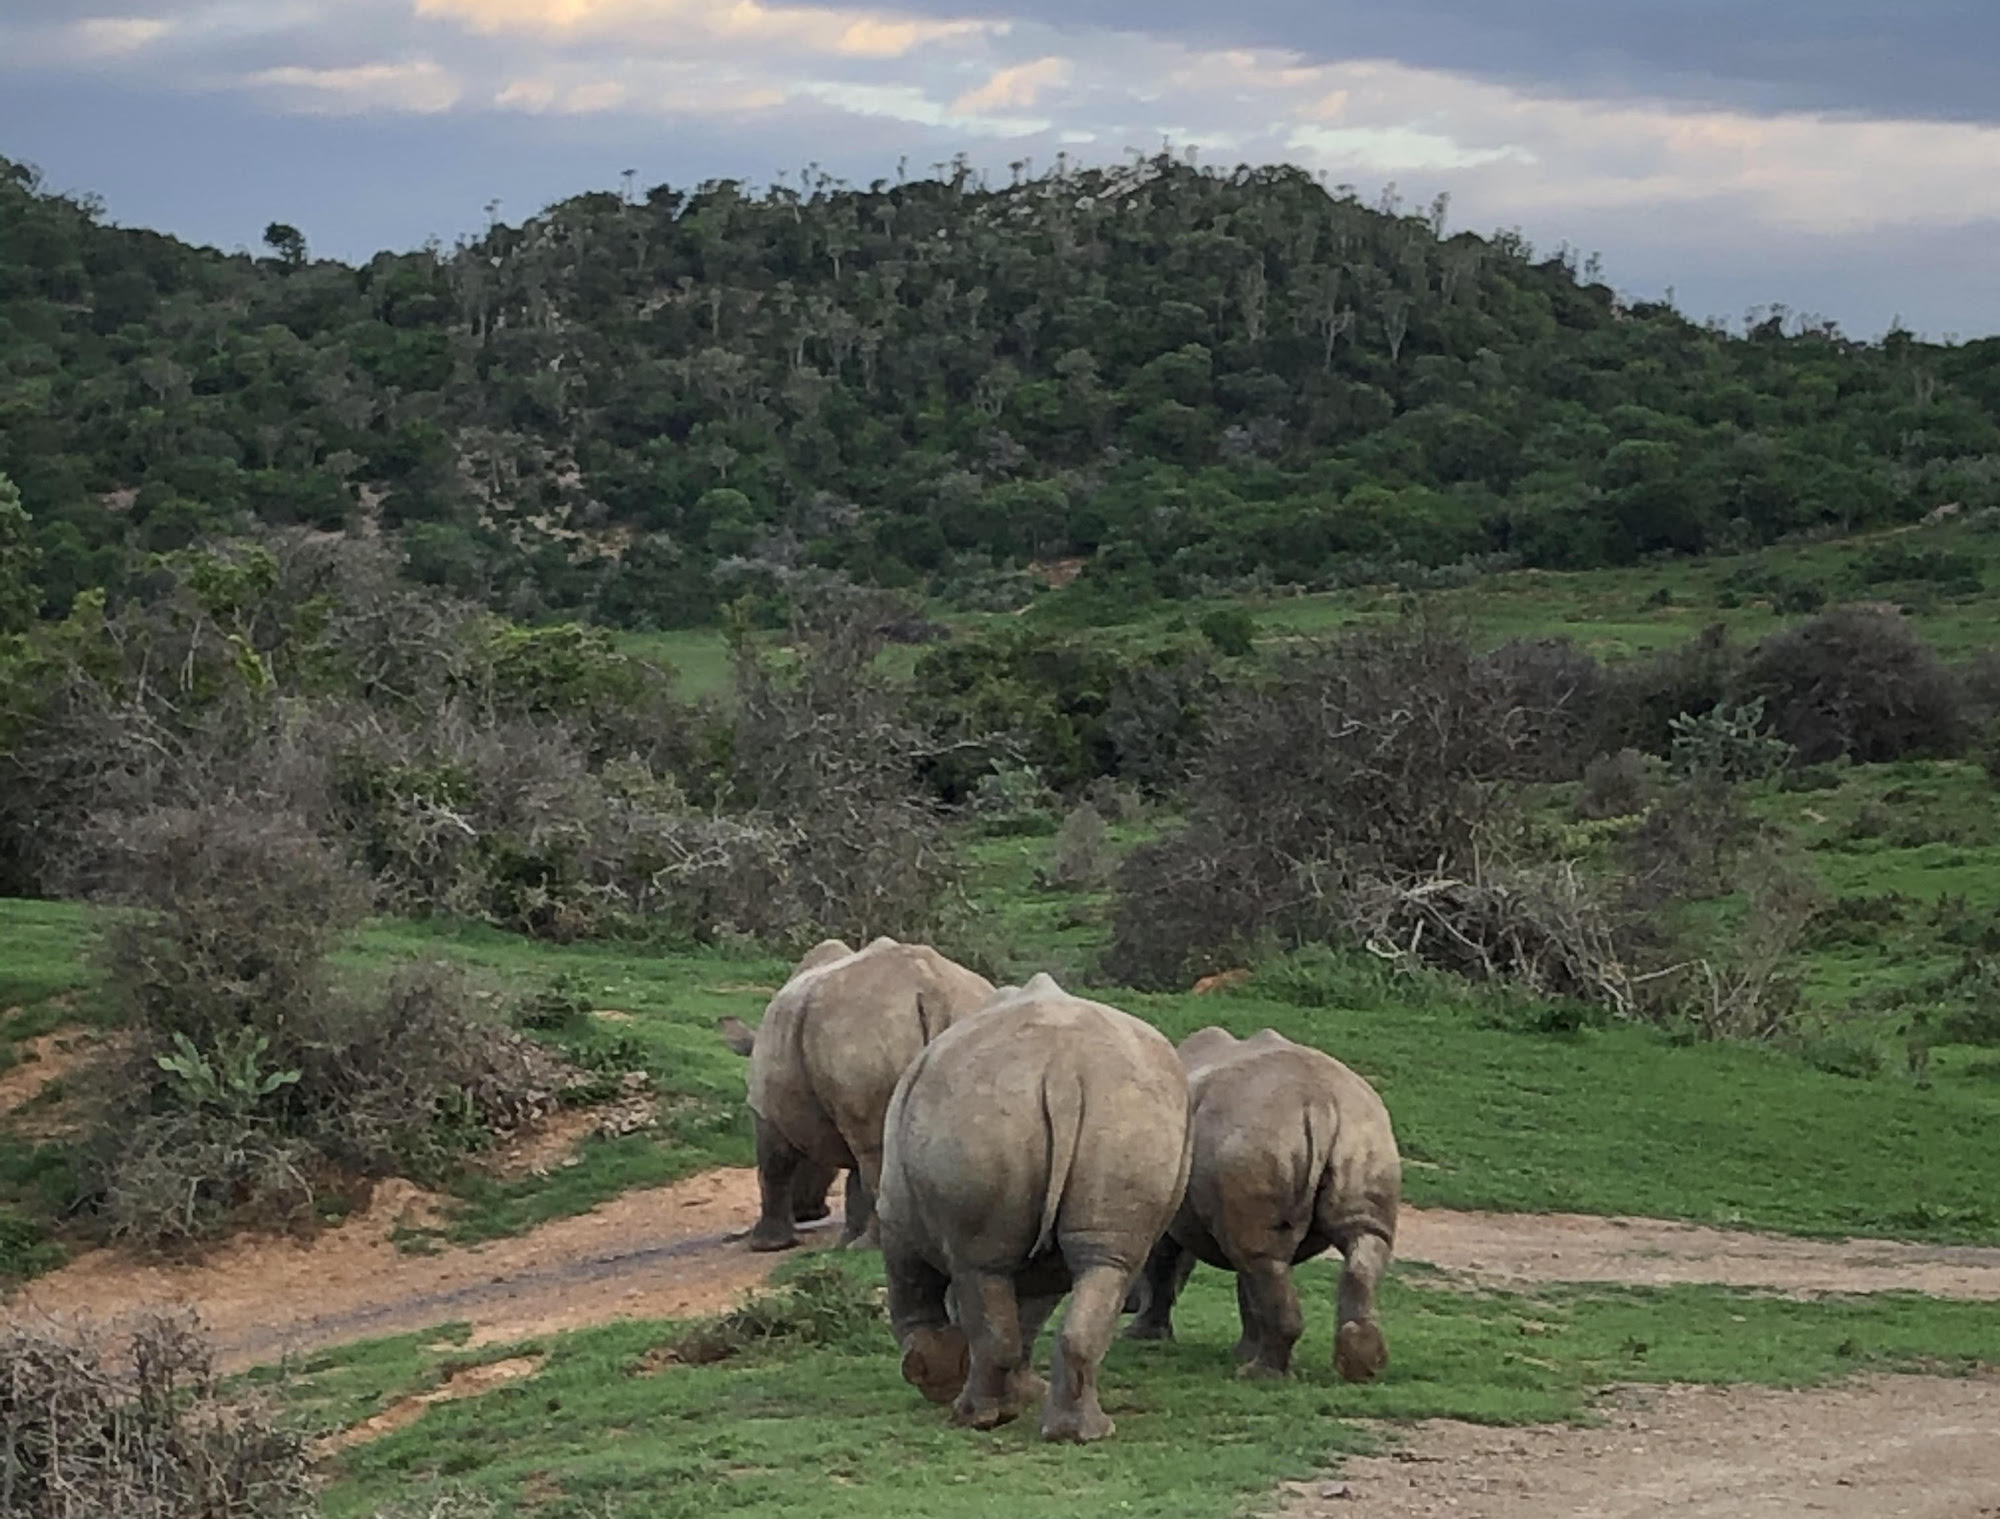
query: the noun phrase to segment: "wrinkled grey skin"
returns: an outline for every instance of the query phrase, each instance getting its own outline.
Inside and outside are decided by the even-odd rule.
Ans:
[[[899,1076],[929,1041],[992,997],[992,983],[929,948],[883,937],[857,952],[839,940],[824,941],[807,954],[768,1005],[761,1027],[754,1032],[735,1018],[722,1019],[720,1029],[732,1048],[750,1057],[749,1104],[754,1114],[762,1216],[747,1240],[752,1251],[782,1250],[797,1243],[795,1223],[827,1216],[826,1196],[834,1176],[848,1170],[843,1246],[874,1242],[873,1203],[881,1174],[883,1117]]]
[[[889,1106],[879,1211],[892,1328],[903,1351],[902,1375],[933,1402],[952,1404],[953,1423],[986,1429],[1011,1421],[1045,1391],[1042,1438],[1078,1442],[1104,1438],[1115,1428],[1099,1404],[1098,1373],[1122,1304],[1180,1200],[1188,1169],[1188,1084],[1172,1045],[1156,1030],[1119,1010],[1071,996],[1044,974],[1009,990],[931,1043],[904,1075]],[[1039,1331],[1064,1293],[1070,1296],[1046,1385],[1028,1367]]]
[[[1338,1294],[1335,1365],[1343,1380],[1369,1381],[1387,1365],[1387,1346],[1375,1314],[1375,1294],[1392,1252],[1400,1194],[1401,1164],[1388,1113],[1371,1085],[1337,1060],[1267,1029],[1242,1042],[1222,1028],[1206,1028],[1188,1037],[1179,1052],[1189,1077],[1193,1161],[1184,1201],[1149,1258],[1128,1338],[1171,1339],[1173,1305],[1196,1260],[1236,1273],[1243,1335],[1236,1348],[1240,1376],[1286,1376],[1304,1324],[1292,1266],[1334,1247],[1345,1258]]]

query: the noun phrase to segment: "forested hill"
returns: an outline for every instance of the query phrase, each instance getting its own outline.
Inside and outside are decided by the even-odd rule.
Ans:
[[[823,181],[755,193],[736,183],[584,195],[455,248],[381,254],[361,268],[315,259],[291,228],[272,227],[269,258],[235,257],[103,223],[94,204],[47,193],[28,169],[0,158],[0,463],[29,511],[47,612],[94,583],[116,587],[143,555],[260,521],[400,532],[412,572],[522,615],[579,608],[616,623],[696,623],[785,568],[814,562],[979,603],[1014,594],[1027,563],[1088,558],[1090,584],[1141,595],[1273,580],[1319,584],[1486,560],[1569,567],[1763,541],[1802,529],[1909,518],[1941,504],[2000,505],[2000,338],[1946,348],[1898,332],[1872,346],[1779,315],[1734,338],[1656,305],[1627,306],[1569,255],[1543,258],[1518,238],[1449,231],[1443,205],[1418,216],[1329,191],[1301,170],[1198,171],[1167,157],[1118,169],[1060,171],[991,189],[965,174],[854,189]]]

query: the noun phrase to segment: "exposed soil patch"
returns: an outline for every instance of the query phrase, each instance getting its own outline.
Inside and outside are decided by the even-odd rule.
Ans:
[[[42,1096],[50,1085],[66,1078],[89,1061],[102,1048],[103,1036],[87,1029],[63,1029],[29,1040],[20,1047],[17,1062],[0,1071],[0,1119],[11,1121],[18,1130],[36,1137],[45,1137],[61,1131],[66,1120],[59,1112],[37,1111],[22,1112]]]
[[[414,1424],[434,1404],[476,1397],[499,1385],[532,1377],[539,1372],[546,1358],[541,1356],[523,1356],[458,1369],[450,1374],[439,1387],[401,1399],[385,1410],[323,1441],[321,1451],[322,1455],[371,1441]]]
[[[741,1238],[758,1213],[755,1173],[724,1168],[663,1188],[629,1193],[585,1215],[552,1222],[525,1236],[423,1256],[400,1252],[393,1241],[398,1228],[431,1227],[442,1217],[444,1201],[403,1182],[378,1186],[367,1210],[310,1241],[241,1237],[192,1265],[162,1264],[107,1250],[91,1253],[25,1288],[4,1315],[98,1316],[180,1304],[195,1306],[215,1335],[220,1363],[231,1370],[320,1347],[459,1321],[471,1322],[476,1346],[628,1318],[678,1318],[721,1312],[764,1281],[781,1257],[750,1253]],[[1501,1287],[1554,1282],[1645,1284],[1704,1282],[1808,1295],[1896,1290],[2000,1301],[2000,1249],[1927,1246],[1875,1241],[1806,1241],[1652,1221],[1407,1209],[1397,1254]],[[838,1237],[838,1212],[803,1235],[821,1246]]]
[[[1830,1294],[1911,1291],[1939,1297],[2000,1300],[2000,1248],[1926,1245],[1876,1240],[1821,1241],[1716,1229],[1658,1220],[1559,1214],[1531,1215],[1404,1208],[1399,1219],[1396,1255],[1467,1274],[1495,1285],[1528,1286],[1539,1283],[1596,1282],[1635,1285],[1698,1283],[1767,1289],[1801,1297]]]
[[[1599,1405],[1605,1427],[1542,1426],[1506,1429],[1439,1421],[1383,1428],[1389,1454],[1348,1460],[1338,1478],[1293,1485],[1281,1519],[1401,1519],[1445,1515],[1460,1519],[1549,1519],[1553,1515],[1638,1519],[1669,1513],[1689,1519],[1791,1519],[1808,1514],[1834,1519],[1993,1519],[2000,1514],[2000,1376],[1957,1379],[1881,1375],[1815,1391],[1671,1386],[1619,1389]]]
[[[524,1236],[424,1256],[401,1253],[391,1239],[398,1228],[435,1224],[442,1201],[405,1183],[383,1186],[364,1212],[307,1243],[266,1237],[231,1240],[199,1263],[180,1267],[98,1250],[27,1286],[6,1309],[6,1319],[49,1315],[64,1320],[180,1304],[195,1306],[215,1338],[218,1364],[230,1371],[318,1348],[460,1321],[473,1324],[472,1346],[501,1343],[628,1318],[684,1318],[723,1311],[765,1280],[782,1256],[750,1253],[741,1240],[758,1211],[754,1171],[725,1169],[619,1198],[587,1214],[552,1222]],[[810,1243],[829,1243],[838,1236],[839,1212],[803,1234]]]

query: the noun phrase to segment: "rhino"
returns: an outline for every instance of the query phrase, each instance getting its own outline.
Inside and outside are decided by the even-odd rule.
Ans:
[[[1049,1441],[1091,1442],[1114,1432],[1098,1395],[1098,1371],[1125,1299],[1181,1198],[1189,1167],[1187,1080],[1171,1043],[1151,1027],[1116,1008],[1071,996],[1045,973],[1011,989],[931,1042],[904,1073],[888,1106],[878,1210],[892,1328],[902,1352],[902,1376],[932,1402],[952,1404],[952,1423],[984,1430],[1008,1422],[1046,1393],[1039,1433]],[[1065,1292],[1070,1300],[1052,1355],[1051,1386],[1028,1369],[1038,1333]]]
[[[1190,1086],[1193,1161],[1185,1196],[1170,1226],[1152,1252],[1130,1307],[1139,1310],[1126,1335],[1140,1339],[1171,1339],[1173,1306],[1196,1260],[1236,1273],[1242,1335],[1235,1351],[1240,1376],[1286,1376],[1304,1326],[1292,1266],[1333,1247],[1345,1258],[1338,1291],[1335,1366],[1345,1381],[1369,1381],[1387,1366],[1387,1346],[1375,1313],[1376,1290],[1393,1252],[1401,1181],[1400,1157],[1387,1109],[1369,1083],[1338,1060],[1267,1029],[1242,1041],[1225,1030],[1211,1026],[1189,1036],[1178,1049]]]
[[[796,1223],[827,1216],[826,1194],[839,1170],[848,1170],[843,1246],[866,1245],[876,1237],[871,1214],[881,1172],[883,1116],[899,1076],[926,1044],[993,995],[993,984],[928,947],[881,937],[857,952],[841,940],[825,940],[808,952],[770,1002],[758,1030],[731,1017],[718,1025],[729,1046],[750,1058],[748,1093],[754,1121],[762,1216],[747,1238],[750,1250],[785,1250],[797,1242]]]

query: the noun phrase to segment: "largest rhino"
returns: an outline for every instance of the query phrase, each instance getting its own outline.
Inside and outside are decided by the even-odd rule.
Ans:
[[[1189,1078],[1194,1159],[1183,1203],[1148,1262],[1130,1338],[1171,1338],[1173,1304],[1196,1260],[1235,1272],[1243,1333],[1236,1351],[1243,1375],[1285,1376],[1304,1323],[1292,1266],[1333,1247],[1345,1257],[1338,1293],[1335,1363],[1343,1380],[1369,1380],[1387,1364],[1387,1347],[1375,1314],[1375,1292],[1393,1250],[1400,1193],[1400,1159],[1388,1112],[1370,1083],[1337,1060],[1268,1029],[1242,1041],[1212,1026],[1187,1037],[1178,1051]]]
[[[796,1243],[795,1220],[825,1216],[824,1196],[834,1174],[850,1170],[843,1244],[857,1244],[872,1235],[873,1200],[880,1182],[884,1114],[899,1077],[926,1044],[993,996],[993,984],[931,948],[881,937],[857,952],[841,940],[825,940],[809,952],[769,1003],[762,1024],[755,1032],[734,1018],[721,1020],[722,1034],[735,1050],[750,1057],[748,1093],[754,1121],[762,1216],[747,1240],[751,1250],[779,1251]]]
[[[902,1374],[931,1401],[953,1403],[952,1422],[984,1429],[1010,1421],[1046,1389],[1040,1434],[1049,1440],[1090,1441],[1114,1432],[1098,1398],[1098,1369],[1129,1290],[1180,1199],[1189,1168],[1187,1080],[1171,1043],[1151,1027],[1116,1009],[1069,995],[1047,975],[1038,975],[934,1039],[906,1071],[889,1106],[878,1208],[892,1328],[903,1351]],[[1065,1291],[1070,1297],[1046,1388],[1028,1369],[1039,1331]]]

